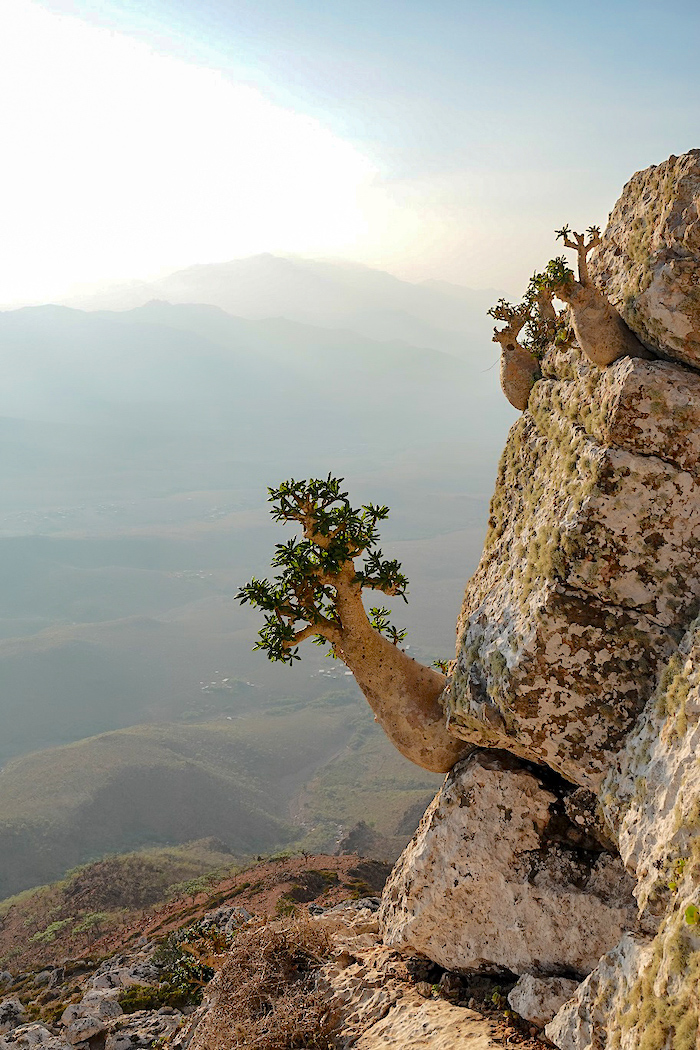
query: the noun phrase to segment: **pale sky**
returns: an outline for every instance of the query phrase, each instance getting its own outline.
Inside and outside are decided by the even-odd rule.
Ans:
[[[59,299],[76,284],[129,277],[144,278],[198,262],[220,261],[265,251],[354,259],[415,280],[432,277],[516,292],[555,251],[554,227],[603,223],[624,182],[635,170],[700,145],[700,78],[697,72],[700,7],[695,0],[658,2],[535,0],[224,0],[3,0],[0,4],[0,203],[0,304]]]

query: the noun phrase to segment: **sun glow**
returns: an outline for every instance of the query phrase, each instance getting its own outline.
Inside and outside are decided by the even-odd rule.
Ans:
[[[0,303],[59,295],[73,283],[123,275],[142,276],[199,261],[208,262],[264,251],[335,253],[367,234],[363,201],[376,173],[371,161],[313,119],[272,104],[255,88],[228,80],[221,73],[158,54],[141,42],[50,12],[29,0],[5,0],[0,8],[0,140],[3,144]]]

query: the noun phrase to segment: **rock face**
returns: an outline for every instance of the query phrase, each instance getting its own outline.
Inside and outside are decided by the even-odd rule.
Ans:
[[[619,861],[567,822],[560,780],[548,788],[532,769],[508,755],[477,751],[452,771],[396,866],[384,890],[379,921],[387,947],[422,954],[449,970],[569,975],[589,973],[603,953],[615,945],[625,929],[637,926],[630,880]]]
[[[155,1045],[161,1045],[169,1040],[179,1027],[182,1017],[178,1011],[163,1009],[154,1014],[152,1011],[139,1011],[112,1022],[105,1040],[105,1050],[145,1050]]]
[[[576,783],[596,789],[652,690],[654,670],[672,653],[678,633],[687,626],[700,598],[700,494],[698,464],[700,441],[694,425],[700,418],[700,377],[673,363],[624,358],[605,370],[597,369],[575,349],[550,351],[543,362],[543,379],[534,386],[527,410],[511,430],[501,462],[482,559],[467,588],[458,628],[457,660],[444,696],[451,731],[468,741],[509,751],[550,767]]]
[[[665,356],[700,367],[700,196],[700,150],[693,151],[636,173],[626,186],[612,213],[600,247],[591,260],[590,269],[596,284],[617,308],[629,326],[645,344]]]
[[[590,957],[570,968],[591,971],[545,1028],[559,1050],[694,1050],[699,1043],[700,914],[700,619],[700,428],[700,149],[637,174],[627,185],[589,266],[593,281],[656,359],[622,357],[604,369],[585,361],[577,347],[548,349],[522,419],[512,428],[502,460],[482,560],[468,587],[459,624],[456,662],[444,696],[451,731],[477,745],[501,749],[547,766],[595,793],[609,833],[634,884],[639,918],[619,918],[617,943],[609,938],[597,964],[593,959],[606,937],[591,945]],[[487,870],[487,830],[468,830],[462,869],[452,863],[451,844],[465,816],[442,801],[434,806],[430,832],[436,875],[428,874],[430,850],[417,848],[426,823],[390,881],[400,892],[383,906],[390,937],[414,943],[434,959],[440,950],[463,951],[466,966],[479,966],[479,932],[484,930],[491,964],[511,955],[526,977],[512,1004],[526,1016],[537,1012],[530,983],[542,959],[530,894],[512,904],[514,923],[523,922],[522,955],[507,942],[507,918],[497,910],[509,889],[483,894],[483,875],[450,915],[465,872]],[[520,830],[546,838],[542,823],[544,783],[520,808]],[[563,802],[570,820],[602,841],[595,814],[576,791]],[[510,840],[499,815],[492,823],[492,855],[502,872],[501,844]],[[441,883],[434,844],[440,839],[448,856],[443,866],[458,875],[454,884]],[[512,845],[506,869],[518,870],[518,850]],[[597,916],[589,927],[600,932],[606,927]],[[549,843],[539,853],[543,864],[551,854]],[[565,937],[551,933],[566,954]]]
[[[34,1024],[20,1025],[4,1038],[0,1036],[0,1050],[32,1050],[36,1047],[42,1050],[71,1050],[70,1045],[62,1037],[54,1035],[50,1030],[40,1024]]]
[[[11,997],[0,1002],[0,1034],[6,1033],[14,1029],[23,1023],[26,1018],[26,1011],[20,1000],[16,997]]]
[[[531,975],[524,975],[518,981],[507,997],[510,1007],[519,1015],[534,1024],[537,1028],[542,1029],[551,1021],[566,1001],[572,997],[578,988],[578,982],[564,978],[538,978]]]
[[[571,999],[563,1005],[554,1018],[545,1028],[545,1034],[559,1050],[598,1050],[607,1046],[607,1034],[608,1020],[615,1016],[635,982],[640,965],[648,956],[648,945],[629,935],[625,935],[614,949],[605,955],[591,975],[580,985]],[[647,1043],[647,1050],[664,1050],[664,1041]],[[627,1047],[637,1046],[638,1042],[625,1041]]]
[[[473,1050],[494,1050],[501,1043],[491,1038],[488,1025],[481,1016],[469,1009],[452,1005],[443,999],[426,999],[420,995],[415,985],[408,985],[398,957],[380,943],[377,917],[364,911],[354,915],[345,909],[334,915],[325,915],[319,921],[333,929],[337,957],[321,971],[321,983],[331,1004],[342,1011],[343,1020],[340,1044],[344,1050],[389,1050],[395,1048],[422,1050],[456,1050],[463,1047]]]
[[[700,622],[695,622],[660,677],[659,685],[604,785],[600,797],[608,819],[617,832],[622,859],[637,878],[635,892],[641,912],[658,928],[655,936],[644,939],[626,937],[599,965],[546,1031],[561,1050],[591,1050],[607,1041],[623,1050],[652,1047],[694,1048],[698,1030],[698,988],[700,981],[700,768],[697,758],[700,748]]]

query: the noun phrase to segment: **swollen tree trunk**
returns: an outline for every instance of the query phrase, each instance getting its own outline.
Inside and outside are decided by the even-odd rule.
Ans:
[[[445,676],[431,668],[420,664],[377,632],[370,624],[364,609],[359,586],[347,579],[337,585],[336,606],[342,626],[333,644],[335,653],[350,669],[384,731],[396,748],[408,759],[425,769],[435,772],[448,772],[458,760],[473,749],[448,732],[440,696],[446,684]]]
[[[584,234],[574,233],[570,237],[568,227],[558,233],[563,236],[565,246],[577,251],[579,280],[563,282],[554,290],[555,294],[569,305],[576,339],[580,348],[592,362],[600,367],[606,367],[623,356],[653,359],[654,355],[649,352],[626,324],[604,294],[597,289],[591,279],[588,267],[588,253],[600,245],[600,233],[596,227],[591,227],[587,242]]]
[[[527,407],[530,393],[535,382],[541,377],[540,367],[536,356],[516,342],[510,341],[502,345],[500,365],[500,381],[502,390],[510,404],[519,411],[524,411]]]
[[[607,299],[593,284],[589,279],[558,290],[556,294],[570,306],[573,327],[577,342],[581,349],[592,362],[600,367],[606,367],[623,356],[651,359],[655,356],[647,350]]]

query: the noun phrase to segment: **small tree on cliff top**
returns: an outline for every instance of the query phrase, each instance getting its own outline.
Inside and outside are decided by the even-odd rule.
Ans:
[[[240,589],[237,598],[262,610],[266,617],[256,647],[265,651],[269,659],[290,664],[299,659],[298,645],[307,638],[326,646],[349,667],[380,723],[393,743],[404,755],[422,767],[443,772],[449,770],[465,750],[465,744],[447,732],[439,698],[446,683],[445,675],[414,661],[398,644],[406,634],[391,625],[387,608],[377,606],[366,613],[361,592],[367,589],[406,600],[407,580],[397,559],[385,559],[379,545],[378,523],[388,518],[388,507],[369,504],[353,509],[340,479],[329,476],[325,479],[291,480],[268,490],[274,520],[299,524],[303,535],[277,545],[271,566],[278,571],[273,580],[254,578]]]

